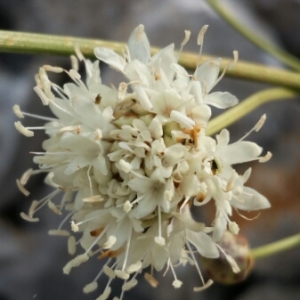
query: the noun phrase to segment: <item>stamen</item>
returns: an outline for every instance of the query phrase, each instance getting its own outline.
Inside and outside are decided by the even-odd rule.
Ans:
[[[63,228],[62,227],[71,216],[74,215],[74,212],[70,212],[70,214],[69,212],[60,224],[58,228],[59,229]]]
[[[125,256],[122,268],[122,272],[123,271],[126,269],[127,265],[128,258],[129,254],[129,250],[131,242],[132,230],[129,226],[128,232],[129,231],[128,233],[126,247],[125,252]]]
[[[75,53],[78,58],[80,61],[84,61],[85,59],[80,50],[80,49],[79,45],[76,45],[74,51],[75,49]]]
[[[140,41],[142,39],[144,32],[144,25],[140,24],[137,28],[135,37],[136,39],[136,41]]]
[[[69,236],[68,241],[68,252],[70,255],[74,255],[76,251],[76,240],[74,236]]]
[[[142,263],[141,261],[137,261],[137,262],[127,267],[126,272],[130,274],[137,272],[142,268]]]
[[[170,118],[174,121],[178,123],[181,126],[188,129],[192,129],[195,125],[195,121],[191,119],[184,114],[175,110],[172,110],[170,114]]]
[[[98,288],[98,283],[94,281],[95,282],[92,282],[88,284],[83,288],[83,292],[86,294],[88,294],[94,291]]]
[[[247,169],[244,173],[242,177],[243,179],[243,183],[246,183],[248,180],[251,174],[252,168],[251,167]]]
[[[180,50],[178,52],[176,61],[177,59],[177,62],[182,52],[184,47],[187,43],[189,40],[191,35],[191,31],[187,30],[184,31],[185,36],[181,44]]]
[[[236,171],[232,172],[231,176],[228,181],[226,187],[225,192],[227,192],[231,191],[234,187],[234,185],[236,177],[236,172],[234,172]]]
[[[29,196],[30,194],[30,193],[24,186],[20,181],[19,179],[16,179],[16,183],[18,188],[25,196]]]
[[[73,232],[78,232],[79,230],[79,228],[77,224],[76,225],[74,221],[71,221],[71,228]]]
[[[55,73],[62,73],[64,71],[63,68],[59,67],[55,67],[48,65],[43,65],[44,70],[49,71]]]
[[[54,197],[61,192],[61,190],[57,190],[59,189],[55,190],[40,200],[38,201],[38,205],[37,205],[35,210],[32,212],[33,214],[40,210],[41,208],[47,204],[49,200],[50,200]]]
[[[38,222],[39,220],[39,218],[33,218],[27,215],[23,212],[21,212],[20,215],[24,220],[31,222]]]
[[[267,152],[267,153],[264,157],[260,157],[258,161],[261,163],[264,163],[268,161],[272,158],[272,153],[271,152]]]
[[[79,65],[77,57],[75,55],[71,55],[70,57],[72,69],[76,70],[77,72],[79,69]]]
[[[56,121],[57,119],[55,118],[47,117],[34,114],[25,112],[22,112],[24,116],[32,117],[33,118],[42,120],[47,121]]]
[[[56,214],[61,215],[62,213],[57,207],[50,199],[48,202],[48,207]]]
[[[33,217],[34,212],[36,209],[39,203],[39,201],[35,200],[33,200],[29,209],[28,215],[31,217]]]
[[[176,273],[172,263],[170,259],[169,258],[168,265],[170,266],[172,273],[174,277],[174,280],[172,284],[176,289],[181,287],[182,283],[181,281],[177,279]]]
[[[19,118],[24,118],[24,114],[22,112],[19,105],[14,105],[13,107],[13,111],[15,115]]]
[[[81,79],[81,75],[75,70],[73,69],[68,70],[70,71],[65,71],[71,78],[79,81]]]
[[[34,136],[34,132],[30,130],[23,126],[21,122],[19,121],[18,121],[14,123],[16,129],[22,134],[27,137],[32,137]]]
[[[102,294],[97,298],[95,299],[98,300],[107,300],[111,292],[111,287],[109,286],[107,286]]]
[[[95,196],[86,197],[88,198],[83,198],[82,201],[86,203],[98,203],[104,201],[104,198],[100,195],[93,195]]]
[[[214,281],[210,279],[201,287],[194,287],[193,290],[194,292],[198,292],[202,291],[206,289],[212,285]]]
[[[129,279],[130,276],[131,275],[126,272],[121,270],[114,270],[114,272],[118,278],[125,280]]]
[[[255,130],[257,132],[261,129],[264,124],[266,120],[266,114],[264,114],[257,123],[254,127],[253,130]]]
[[[44,105],[48,105],[50,101],[50,100],[45,94],[41,88],[40,86],[36,86],[33,88],[34,90],[40,98],[43,104]]]
[[[223,72],[222,73],[218,78],[210,89],[210,90],[214,88],[223,78],[224,77],[227,70],[231,70],[236,64],[238,60],[238,53],[235,49],[233,52],[233,60],[228,63],[224,68]]]
[[[202,273],[201,272],[200,268],[198,264],[194,254],[192,250],[189,242],[187,240],[186,244],[190,254],[191,254],[193,260],[197,271],[203,285],[204,287],[205,285]]]
[[[197,68],[200,64],[200,60],[202,53],[203,46],[204,36],[209,26],[208,25],[204,25],[199,32],[197,39],[197,43],[200,47],[198,57]]]
[[[151,273],[145,272],[144,275],[145,280],[153,287],[154,287],[154,288],[158,286],[159,282],[150,274]]]
[[[64,205],[68,202],[71,202],[73,194],[73,191],[66,191],[61,199],[61,201],[59,209],[61,210],[66,206]]]
[[[49,230],[48,233],[49,235],[62,236],[69,236],[70,234],[70,232],[66,230],[58,230],[54,229],[56,230]]]
[[[119,85],[118,92],[118,97],[120,100],[124,100],[125,96],[127,92],[127,88],[128,86],[125,82],[121,82]]]
[[[103,230],[91,245],[86,251],[85,253],[89,253],[92,249],[98,242],[103,236],[106,232],[110,225],[107,226],[107,227],[103,229]]]
[[[158,206],[158,236],[155,237],[154,240],[158,245],[163,246],[165,245],[165,240],[162,236],[162,226],[161,222],[162,224],[161,215],[161,208],[162,207]]]
[[[150,110],[154,107],[153,106],[147,94],[143,88],[139,85],[138,85],[136,86],[135,86],[134,90],[141,106],[146,110]]]
[[[131,280],[123,284],[122,289],[123,292],[128,291],[133,288],[133,287],[137,285],[138,281],[135,279],[131,279]],[[121,296],[122,298],[122,293]]]
[[[132,204],[130,203],[131,202],[127,200],[124,204],[123,207],[124,212],[126,212],[126,213],[130,212],[132,208]]]
[[[250,135],[253,131],[258,132],[264,124],[266,119],[266,114],[264,114],[254,126],[254,127],[241,138],[237,141],[241,141],[243,140]]]
[[[227,261],[230,265],[232,269],[233,272],[235,273],[239,273],[240,271],[240,269],[236,262],[233,258],[233,257],[227,254],[226,253],[217,243],[216,245],[218,248],[224,255]]]
[[[116,275],[112,268],[110,268],[107,264],[105,265],[104,265],[102,269],[103,269],[104,274],[106,274],[110,279],[114,279],[116,276]]]
[[[73,267],[77,267],[81,265],[81,264],[85,262],[89,259],[89,255],[88,257],[87,253],[85,253],[77,256],[73,259],[67,263],[63,269],[64,274],[69,274],[70,272]]]
[[[89,183],[90,193],[92,197],[93,195],[93,191],[92,182],[90,174],[90,172],[92,165],[90,165],[87,171],[87,176]]]
[[[120,167],[122,171],[126,172],[124,173],[129,173],[132,169],[132,168],[131,164],[127,162],[123,159],[121,159],[118,164],[119,164]]]
[[[259,212],[255,217],[251,218],[249,218],[242,214],[240,212],[238,209],[234,208],[238,215],[244,219],[248,221],[251,221],[258,218],[259,217],[261,213]],[[239,198],[238,200],[240,200]]]
[[[116,243],[117,239],[116,237],[111,235],[112,236],[109,236],[107,241],[104,243],[103,248],[104,249],[109,249]]]
[[[51,86],[56,93],[63,99],[67,101],[70,99],[68,98],[66,93],[65,90],[64,90],[58,85],[52,82],[51,81]]]
[[[231,232],[236,235],[238,234],[240,229],[237,223],[235,222],[233,222],[229,221],[228,227],[230,231]]]

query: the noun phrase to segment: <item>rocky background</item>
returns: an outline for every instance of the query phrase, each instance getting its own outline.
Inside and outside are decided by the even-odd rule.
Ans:
[[[42,133],[30,140],[19,135],[14,128],[15,117],[11,110],[12,105],[18,103],[23,109],[44,115],[48,113],[33,92],[34,76],[41,64],[59,65],[68,68],[70,60],[53,56],[23,55],[0,53],[0,281],[0,300],[52,300],[95,299],[99,294],[84,295],[81,288],[97,274],[101,264],[86,263],[67,276],[62,274],[62,268],[69,259],[64,238],[47,236],[47,230],[56,228],[61,220],[46,209],[40,213],[41,223],[30,225],[19,218],[20,211],[27,210],[32,200],[40,198],[48,192],[43,184],[43,178],[38,176],[31,179],[29,187],[32,193],[29,199],[21,195],[14,182],[27,168],[34,166],[29,151],[41,149],[41,141],[45,138]],[[207,23],[210,27],[205,37],[204,52],[220,56],[230,56],[233,50],[238,50],[242,59],[274,65],[280,64],[258,49],[231,28],[212,11],[205,1],[195,0],[137,0],[0,0],[0,29],[69,35],[126,41],[132,29],[140,23],[144,23],[151,45],[164,46],[172,42],[179,46],[185,29],[192,30],[192,37],[185,50],[198,51],[195,40],[199,29]],[[266,164],[253,164],[253,174],[249,185],[257,189],[269,198],[273,207],[268,211],[261,212],[259,218],[249,222],[237,216],[238,222],[242,224],[242,231],[249,239],[252,246],[257,246],[300,232],[300,198],[299,174],[300,160],[300,108],[299,99],[278,102],[265,105],[231,127],[232,140],[236,140],[251,128],[263,113],[267,113],[268,119],[262,130],[252,135],[252,139],[274,154],[273,159]],[[300,257],[298,248],[257,262],[250,277],[244,283],[227,287],[216,284],[205,292],[195,294],[192,290],[193,286],[199,286],[200,281],[193,268],[178,269],[179,278],[184,281],[182,289],[173,290],[171,276],[159,277],[161,284],[154,290],[141,278],[138,286],[127,294],[124,299],[210,299],[229,300],[300,299]],[[252,29],[295,55],[300,57],[300,0],[226,0],[229,9]],[[240,80],[224,79],[218,86],[218,90],[228,90],[242,100],[254,92],[267,87],[261,84],[245,82]],[[111,82],[116,74],[104,68],[103,75],[106,82]],[[116,282],[117,295],[120,288]]]

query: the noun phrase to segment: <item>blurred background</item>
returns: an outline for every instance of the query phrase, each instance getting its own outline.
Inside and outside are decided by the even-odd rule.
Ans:
[[[101,264],[86,263],[67,276],[62,274],[62,267],[70,260],[65,238],[48,236],[48,230],[56,228],[61,220],[46,209],[38,214],[41,221],[37,224],[26,223],[19,217],[20,211],[27,211],[32,199],[40,199],[47,192],[41,176],[32,177],[27,187],[32,193],[28,199],[18,191],[15,182],[27,168],[33,167],[31,150],[39,151],[44,137],[41,132],[33,139],[26,138],[17,133],[13,124],[16,118],[11,111],[12,104],[20,104],[23,110],[46,115],[47,111],[33,91],[35,74],[41,64],[50,64],[70,68],[69,59],[51,56],[10,54],[0,53],[0,258],[0,300],[53,300],[94,299],[100,294],[83,295],[82,287],[91,281],[101,268]],[[165,46],[173,42],[179,46],[183,38],[184,29],[192,30],[192,36],[185,50],[198,51],[196,40],[199,29],[207,23],[210,27],[205,37],[204,53],[230,58],[233,50],[238,50],[240,59],[280,66],[278,62],[249,42],[218,17],[203,0],[138,0],[9,0],[0,0],[0,29],[78,36],[113,40],[126,41],[133,28],[143,22],[151,44],[157,46]],[[229,128],[231,132],[232,141],[236,140],[251,128],[264,112],[268,116],[267,122],[259,133],[252,134],[250,138],[275,155],[268,164],[252,164],[253,172],[248,184],[269,198],[273,208],[263,212],[252,222],[235,216],[253,248],[296,233],[300,231],[300,187],[299,183],[300,151],[300,99],[271,103],[263,106]],[[154,290],[141,277],[138,286],[125,295],[125,299],[216,299],[223,300],[300,299],[300,257],[298,248],[257,262],[249,278],[242,283],[232,286],[215,285],[201,293],[193,293],[193,287],[201,284],[193,267],[178,269],[178,276],[184,283],[181,289],[173,289],[171,276],[157,275],[161,284]],[[300,0],[227,0],[223,2],[232,13],[254,31],[300,58]],[[219,91],[225,90],[234,94],[241,100],[257,91],[269,87],[261,84],[225,78],[217,87]],[[115,73],[104,67],[102,74],[104,82],[108,83],[113,80]],[[107,280],[103,276],[104,282],[99,285],[104,286]],[[118,281],[115,287],[119,295]],[[249,168],[250,164],[238,170]],[[246,217],[256,217],[253,213]]]

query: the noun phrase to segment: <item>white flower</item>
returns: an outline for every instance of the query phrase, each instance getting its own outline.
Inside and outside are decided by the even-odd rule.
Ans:
[[[84,251],[64,266],[65,274],[96,255],[101,259],[108,259],[102,271],[110,278],[107,287],[97,299],[107,299],[111,291],[110,284],[115,277],[123,279],[122,293],[136,285],[136,276],[149,266],[160,272],[165,266],[170,269],[174,277],[173,286],[179,289],[183,282],[176,277],[175,266],[190,263],[195,266],[202,277],[194,252],[209,258],[219,257],[217,242],[227,228],[236,234],[239,226],[230,220],[232,209],[253,210],[267,208],[270,204],[262,195],[244,185],[250,175],[250,170],[241,176],[233,168],[234,164],[255,160],[266,161],[270,155],[260,157],[262,149],[254,143],[242,140],[229,144],[229,132],[224,130],[214,139],[204,134],[211,115],[210,105],[220,108],[226,108],[236,104],[238,99],[226,92],[210,92],[221,78],[219,74],[221,59],[212,59],[197,67],[192,77],[178,64],[173,45],[168,46],[152,56],[144,28],[141,24],[134,30],[129,39],[126,53],[122,56],[109,49],[95,48],[95,56],[126,76],[127,81],[120,83],[118,91],[101,83],[99,64],[84,59],[77,49],[77,57],[84,62],[86,71],[86,83],[82,81],[77,69],[78,62],[73,58],[73,68],[69,71],[49,66],[40,68],[35,89],[44,105],[48,105],[54,114],[53,118],[34,116],[47,122],[42,127],[28,128],[16,121],[16,128],[25,135],[31,137],[34,129],[43,129],[50,136],[43,144],[44,152],[35,154],[34,160],[41,170],[27,171],[18,183],[20,190],[28,195],[25,185],[29,177],[40,172],[48,173],[45,182],[53,187],[53,192],[39,201],[34,201],[27,215],[22,213],[24,219],[35,222],[34,213],[46,204],[59,215],[64,209],[69,212],[57,230],[52,230],[51,234],[69,236],[68,245],[71,255],[76,251],[76,244],[80,244]],[[203,205],[214,200],[216,207],[216,214],[212,224],[197,223],[190,214],[190,207]],[[61,88],[50,81],[47,74],[49,72],[66,72],[72,80]],[[83,289],[88,293],[96,289],[100,273]],[[30,115],[21,111],[18,106],[14,106],[14,112],[21,118]],[[70,236],[70,231],[61,229],[67,222],[76,236]],[[153,276],[149,274],[145,276],[153,286],[157,284]],[[60,203],[53,199],[58,193],[62,195]],[[253,129],[257,130],[262,126],[262,121]],[[203,282],[204,287],[211,284]]]

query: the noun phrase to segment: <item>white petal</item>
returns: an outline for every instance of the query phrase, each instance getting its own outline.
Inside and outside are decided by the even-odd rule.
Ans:
[[[181,126],[184,128],[191,129],[192,129],[195,124],[195,121],[194,121],[188,117],[184,114],[175,110],[172,110],[170,116],[171,119],[176,122]]]
[[[216,58],[211,60],[207,61],[197,68],[194,75],[196,79],[200,81],[201,82],[205,81],[205,92],[208,93],[215,83],[218,77],[219,72],[222,59],[220,58]]]
[[[243,194],[240,194],[239,197],[240,201],[234,198],[231,200],[231,204],[235,207],[242,210],[250,211],[264,209],[268,208],[271,206],[267,198],[262,195],[253,189],[248,187],[244,187],[243,192]]]
[[[134,88],[137,98],[137,99],[140,103],[142,107],[146,110],[151,110],[153,106],[148,96],[143,88],[139,85]]]
[[[230,134],[228,130],[227,129],[223,129],[216,137],[218,144],[219,147],[228,145],[230,138]]]
[[[235,105],[238,103],[238,99],[233,95],[227,92],[215,92],[208,95],[204,98],[204,102],[208,104],[222,109],[230,107]]]
[[[187,238],[191,244],[192,243],[195,246],[197,250],[202,256],[210,258],[215,258],[219,257],[219,253],[218,249],[216,245],[208,235],[202,232],[193,232],[189,230],[187,230]]]
[[[176,63],[177,59],[174,53],[174,44],[171,44],[161,50],[152,57],[151,61],[153,65],[157,65],[156,66],[160,71],[160,75],[164,74],[169,81],[173,79],[175,72],[174,68],[172,68],[172,64]]]
[[[131,61],[132,60],[136,59],[144,63],[147,63],[150,57],[150,45],[146,35],[144,31],[144,26],[140,24],[139,26],[135,28],[133,32],[131,34],[128,41],[128,45],[130,57]]]
[[[217,217],[215,222],[213,234],[213,240],[215,241],[219,241],[222,237],[227,227],[227,222],[228,218],[225,212],[222,211]]]
[[[206,126],[206,125],[209,120],[211,116],[211,110],[209,106],[205,105],[195,107],[192,111],[192,117],[195,122],[199,125],[202,126]]]
[[[197,105],[201,105],[203,104],[202,89],[201,85],[199,81],[193,81],[192,84],[192,90],[195,100],[195,101]]]
[[[98,47],[100,48],[95,48],[94,53],[97,58],[102,61],[109,65],[113,68],[119,71],[123,72],[124,68],[126,65],[126,63],[124,59],[111,49],[104,48]]]
[[[140,202],[137,207],[133,209],[135,218],[140,219],[152,213],[153,213],[157,206],[157,200],[153,199],[149,199],[149,197],[145,200]]]
[[[256,143],[244,141],[240,141],[221,148],[219,153],[221,157],[220,158],[223,162],[230,165],[235,164],[251,161],[255,159],[261,154],[262,150],[263,149],[256,144]]]

